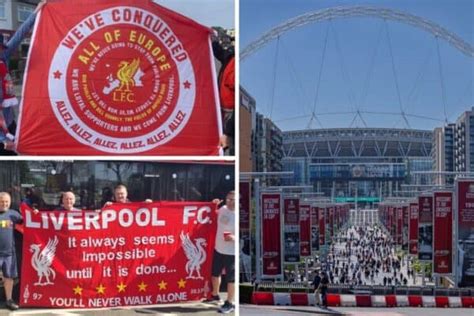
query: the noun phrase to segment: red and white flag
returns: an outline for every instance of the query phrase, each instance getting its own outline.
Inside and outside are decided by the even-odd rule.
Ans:
[[[218,145],[221,126],[215,71],[210,39],[211,30],[179,14],[158,5],[150,0],[87,0],[81,1],[65,0],[47,3],[38,15],[33,34],[23,87],[23,97],[20,110],[19,125],[16,137],[16,149],[20,154],[43,155],[217,155],[221,152]]]
[[[215,203],[191,202],[161,202],[157,203],[138,203],[116,204],[106,207],[100,214],[93,211],[50,211],[34,214],[26,204],[21,205],[24,218],[24,233],[20,301],[20,306],[75,308],[90,308],[153,304],[198,300],[206,296],[212,289],[210,281],[216,230],[216,207]]]

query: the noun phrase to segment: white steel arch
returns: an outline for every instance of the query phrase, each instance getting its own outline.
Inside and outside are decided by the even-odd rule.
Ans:
[[[243,49],[240,54],[240,60],[242,61],[274,39],[286,32],[298,27],[311,23],[339,18],[360,17],[372,17],[401,22],[423,30],[432,34],[435,36],[444,40],[468,57],[474,57],[474,47],[458,36],[433,22],[415,15],[391,9],[369,6],[342,6],[340,7],[334,7],[306,13],[288,20],[270,30],[257,39],[252,42]]]

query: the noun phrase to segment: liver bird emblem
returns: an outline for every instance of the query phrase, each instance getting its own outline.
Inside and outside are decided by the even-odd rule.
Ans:
[[[119,69],[117,72],[117,77],[120,81],[120,85],[117,91],[123,91],[130,92],[130,86],[135,86],[136,84],[135,80],[135,76],[139,68],[140,61],[138,57],[130,62],[124,61],[119,62]]]
[[[45,247],[41,251],[41,244],[34,244],[30,245],[30,250],[33,254],[31,259],[31,263],[33,267],[36,271],[38,276],[38,281],[33,285],[43,286],[53,284],[50,279],[50,275],[54,281],[56,276],[55,272],[51,267],[55,254],[58,241],[57,236],[55,236],[54,239],[50,239]],[[47,281],[42,282],[43,276]]]
[[[201,265],[205,262],[207,254],[205,249],[206,248],[202,247],[207,245],[205,238],[199,238],[195,239],[195,245],[189,237],[189,234],[184,234],[182,230],[180,237],[182,244],[183,249],[188,260],[185,267],[186,271],[189,275],[185,279],[203,279],[200,272]],[[197,276],[193,276],[193,274],[197,274]]]

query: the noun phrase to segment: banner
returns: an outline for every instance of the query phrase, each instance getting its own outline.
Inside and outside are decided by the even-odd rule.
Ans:
[[[330,206],[328,209],[328,221],[330,237],[333,237],[334,231],[334,216],[335,208],[334,206]]]
[[[418,203],[410,203],[409,208],[409,253],[415,255],[419,254],[418,253],[418,221],[419,217],[418,210]]]
[[[420,196],[418,200],[419,200],[419,208],[418,241],[418,260],[432,261],[433,257],[433,198],[432,196]]]
[[[325,207],[319,207],[319,244],[322,245],[320,246],[325,245],[325,232],[326,234],[325,227],[327,215],[327,208]]]
[[[314,206],[311,206],[311,246],[312,252],[315,252],[319,250],[319,211],[318,207]]]
[[[403,218],[403,208],[400,206],[396,208],[396,237],[397,245],[402,245],[402,236]]]
[[[300,214],[299,218],[300,230],[300,256],[306,257],[311,255],[311,220],[310,216],[311,206],[309,205],[300,205]]]
[[[241,236],[246,233],[250,232],[250,215],[251,199],[250,182],[240,182],[239,185],[239,228]]]
[[[408,235],[409,215],[409,207],[408,205],[404,205],[403,208],[403,220],[402,239],[402,249],[407,251],[408,249]]]
[[[51,211],[34,214],[25,203],[21,207],[24,218],[23,261],[22,259],[20,305],[24,307],[49,307],[90,308],[167,303],[196,300],[206,297],[212,288],[210,280],[217,221],[214,203],[192,202],[160,202],[156,203],[138,203],[116,204],[108,206],[99,213],[92,211],[64,212]]]
[[[452,216],[453,197],[452,192],[446,191],[448,192],[434,192],[433,196],[434,202],[434,226],[433,239],[434,249],[433,272],[439,274],[452,274],[452,227],[453,223]]]
[[[299,199],[289,198],[285,198],[284,201],[284,261],[288,263],[300,262],[300,237],[299,208]]]
[[[239,229],[240,233],[239,238],[240,248],[240,277],[242,282],[247,282],[251,281],[251,255],[250,220],[251,195],[250,186],[250,182],[240,182],[239,187],[239,195],[240,193],[239,202]]]
[[[282,264],[281,239],[281,198],[280,194],[275,194],[263,193],[261,196],[262,222],[262,246],[263,268],[263,275],[266,277],[277,277],[282,275],[282,269],[281,262]]]
[[[337,230],[340,228],[341,219],[341,215],[342,205],[336,205],[335,210],[335,226]]]
[[[215,71],[210,42],[211,30],[179,14],[158,5],[150,0],[130,0],[126,2],[118,0],[49,1],[42,9],[36,20],[23,85],[23,96],[20,108],[19,126],[16,137],[16,149],[20,154],[39,155],[64,155],[66,151],[79,155],[217,155],[221,124]]]
[[[462,180],[458,180],[456,184],[457,191],[457,240],[456,244],[457,248],[457,259],[456,263],[458,285],[461,287],[474,287],[474,179]]]

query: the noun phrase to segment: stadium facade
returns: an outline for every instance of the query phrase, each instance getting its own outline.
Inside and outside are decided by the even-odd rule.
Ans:
[[[413,174],[414,171],[432,171],[432,163],[431,150],[434,132],[425,130],[377,128],[332,128],[291,131],[283,132],[283,170],[294,172],[294,177],[282,180],[284,185],[312,185],[314,190],[322,195],[332,197],[333,201],[342,202],[357,202],[362,205],[376,203],[385,197],[405,196],[404,191],[408,190],[402,184],[412,184],[421,185],[432,183],[429,175]]]

